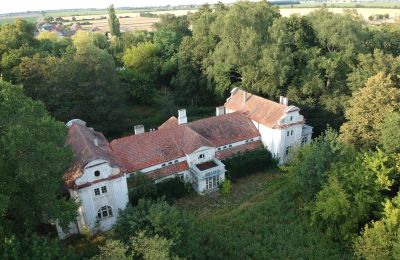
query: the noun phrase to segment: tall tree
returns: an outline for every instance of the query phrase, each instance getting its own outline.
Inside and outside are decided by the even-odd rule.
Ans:
[[[381,126],[387,115],[392,112],[400,109],[400,89],[396,87],[390,78],[383,73],[379,73],[369,79],[365,87],[354,92],[348,108],[345,113],[347,121],[341,126],[341,138],[347,142],[355,145],[356,147],[371,148],[375,147],[379,142],[381,134]]]
[[[0,188],[0,221],[8,227],[17,232],[25,232],[35,230],[39,224],[44,223],[58,219],[64,226],[76,216],[76,205],[74,201],[67,200],[62,196],[64,186],[63,175],[72,161],[72,153],[65,145],[67,130],[63,123],[57,121],[50,117],[46,111],[43,103],[34,101],[24,95],[22,88],[0,81]]]
[[[115,11],[114,6],[115,5],[111,4],[108,9],[108,15],[109,13],[108,21],[111,35],[119,37],[121,36],[119,19],[118,18],[116,15]]]

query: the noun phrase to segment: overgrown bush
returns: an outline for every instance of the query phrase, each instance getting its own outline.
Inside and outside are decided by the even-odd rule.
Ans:
[[[233,180],[248,175],[250,175],[256,172],[261,171],[269,167],[275,167],[277,164],[277,160],[273,158],[271,154],[267,149],[262,148],[260,149],[243,153],[239,153],[230,158],[224,160],[224,164],[226,165],[227,177]]]
[[[146,199],[155,200],[161,198],[165,198],[166,200],[171,202],[173,199],[177,199],[182,197],[188,194],[192,189],[178,177],[172,178],[156,184],[155,185],[154,181],[147,177],[143,173],[139,173],[134,176],[128,179],[129,193],[129,197],[130,203],[134,206],[138,205],[139,199]]]
[[[229,197],[231,195],[232,189],[231,181],[229,179],[225,179],[220,185],[219,188],[220,194],[224,197]]]

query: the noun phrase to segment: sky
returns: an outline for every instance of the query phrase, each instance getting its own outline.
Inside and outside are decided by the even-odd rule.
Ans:
[[[22,12],[29,11],[52,10],[63,9],[86,8],[104,8],[108,7],[112,3],[116,7],[134,7],[157,6],[175,5],[198,4],[202,4],[207,2],[211,4],[219,1],[217,0],[0,0],[0,13]],[[236,2],[233,0],[223,0],[220,2]]]

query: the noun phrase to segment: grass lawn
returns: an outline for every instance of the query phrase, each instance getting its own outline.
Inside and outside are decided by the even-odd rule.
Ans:
[[[175,205],[191,214],[195,214],[198,220],[199,233],[202,247],[207,257],[211,259],[346,259],[351,258],[350,252],[340,245],[327,239],[324,234],[314,227],[310,226],[308,214],[301,210],[303,203],[291,190],[287,177],[275,170],[257,174],[244,178],[233,184],[232,196],[228,200],[215,195],[201,197],[193,195],[177,201]]]

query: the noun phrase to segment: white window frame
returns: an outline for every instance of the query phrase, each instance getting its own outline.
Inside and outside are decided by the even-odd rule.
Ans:
[[[101,220],[102,219],[110,217],[113,217],[113,212],[111,206],[106,205],[104,206],[103,206],[98,210],[97,215],[97,219]]]
[[[206,180],[206,190],[210,190],[213,189],[218,188],[218,187],[220,183],[220,179],[218,175],[213,175],[215,176],[207,177]]]

